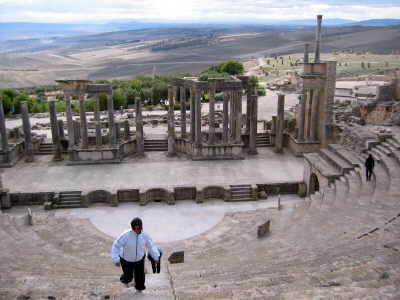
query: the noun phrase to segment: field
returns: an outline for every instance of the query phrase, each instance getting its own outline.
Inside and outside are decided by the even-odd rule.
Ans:
[[[249,63],[249,68],[255,70],[265,64],[264,57],[278,56],[291,54],[292,61],[301,57],[301,53],[305,42],[312,43],[315,35],[313,27],[291,28],[283,28],[255,26],[243,26],[241,27],[152,29],[123,31],[76,37],[11,41],[6,41],[0,45],[0,88],[34,86],[54,83],[55,79],[127,79],[139,75],[151,75],[154,69],[157,74],[164,74],[180,72],[198,72],[213,64],[229,59],[238,59],[244,61],[249,61],[260,58],[256,63]],[[355,27],[330,27],[324,29],[322,51],[328,53],[350,49],[357,49],[387,53],[400,49],[400,26],[374,28],[353,26]],[[398,67],[398,56],[381,59],[379,55],[357,56],[355,61],[352,55],[339,54],[344,63],[339,66],[339,75],[350,76],[354,73],[368,73],[374,70],[392,69]],[[287,58],[282,66],[265,65],[265,70],[270,73],[294,69]],[[370,62],[370,68],[360,70],[362,61]],[[327,55],[327,59],[337,59],[338,56]]]

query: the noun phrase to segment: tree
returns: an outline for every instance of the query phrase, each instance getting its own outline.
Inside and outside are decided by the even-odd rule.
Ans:
[[[123,107],[126,107],[127,103],[127,100],[123,92],[123,89],[117,89],[117,90],[113,92],[114,109],[120,109],[121,105]]]
[[[244,71],[244,66],[242,62],[230,60],[225,62],[220,65],[219,70],[221,73],[225,72],[231,75],[238,75],[243,73]]]

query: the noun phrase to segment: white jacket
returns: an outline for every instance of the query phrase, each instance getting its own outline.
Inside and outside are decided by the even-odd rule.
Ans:
[[[115,263],[120,262],[120,257],[127,261],[131,262],[135,262],[139,261],[144,257],[145,253],[145,246],[150,254],[154,259],[159,260],[160,256],[159,251],[148,234],[142,231],[140,234],[136,234],[133,230],[127,230],[118,237],[113,243],[111,251],[112,259]]]

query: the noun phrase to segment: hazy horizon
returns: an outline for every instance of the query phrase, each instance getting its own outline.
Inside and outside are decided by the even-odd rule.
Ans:
[[[0,22],[64,23],[69,24],[97,24],[122,21],[127,21],[171,23],[247,23],[251,22],[258,23],[267,21],[271,22],[278,21],[307,20],[318,14],[323,14],[325,19],[343,19],[357,21],[372,19],[395,19],[400,17],[400,2],[395,0],[386,0],[374,1],[368,0],[358,1],[350,0],[346,1],[340,0],[288,0],[284,2],[275,0],[189,0],[184,2],[177,0],[153,0],[149,1],[143,0],[134,1],[126,0],[115,0],[111,2],[107,0],[83,0],[74,3],[64,0],[0,0]]]

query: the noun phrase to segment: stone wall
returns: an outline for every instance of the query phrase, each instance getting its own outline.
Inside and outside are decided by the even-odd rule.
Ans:
[[[43,205],[46,201],[50,201],[54,198],[55,194],[54,192],[40,192],[36,193],[10,193],[10,198],[11,204],[12,206],[27,205]]]

